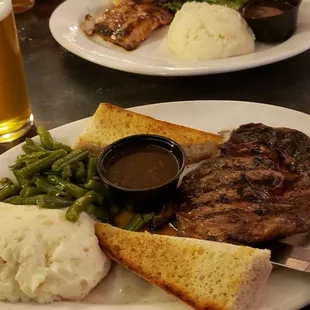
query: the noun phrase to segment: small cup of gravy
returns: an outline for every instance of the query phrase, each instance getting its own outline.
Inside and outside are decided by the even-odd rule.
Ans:
[[[131,136],[118,140],[106,148],[100,155],[97,166],[98,172],[102,180],[110,189],[115,202],[122,207],[131,206],[135,212],[145,213],[149,212],[158,211],[162,206],[170,197],[176,188],[181,174],[185,167],[185,154],[180,145],[169,139],[161,136],[141,134]]]
[[[297,26],[297,22],[300,4],[301,4],[301,0],[249,0],[240,8],[240,12],[254,32],[257,41],[272,43],[282,42],[290,38],[296,30]]]

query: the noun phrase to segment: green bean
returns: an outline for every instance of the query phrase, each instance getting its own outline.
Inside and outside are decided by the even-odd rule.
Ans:
[[[9,185],[14,185],[14,182],[9,178],[5,177],[5,178],[0,179],[0,188],[4,188],[2,187]]]
[[[39,146],[31,145],[27,144],[23,144],[22,146],[22,150],[27,154],[43,151],[45,151],[47,150]]]
[[[26,166],[27,165],[23,162],[16,162],[16,163],[10,166],[9,167],[10,170],[13,171],[20,169]]]
[[[67,199],[54,196],[46,195],[41,195],[36,201],[37,205],[41,208],[56,209],[66,208],[72,205],[72,201],[68,200]]]
[[[76,164],[75,173],[76,180],[81,183],[83,183],[85,180],[86,173],[84,163],[81,161]]]
[[[54,189],[54,186],[50,183],[48,182],[44,179],[40,177],[36,177],[34,181],[35,185],[44,192],[50,194],[55,194],[53,193]]]
[[[5,185],[0,191],[0,201],[2,201],[8,198],[18,194],[20,188],[15,185]]]
[[[21,173],[20,175],[20,170],[14,170],[13,173],[19,186],[23,188],[24,188],[24,187],[29,185],[30,181],[25,178]]]
[[[104,198],[98,193],[94,191],[93,195],[96,203],[97,204],[100,206],[102,206],[104,201]]]
[[[25,157],[29,155],[30,154],[20,154],[22,155],[18,155],[16,159],[16,161],[22,161]]]
[[[102,183],[102,179],[98,176],[97,175],[93,177],[92,180],[96,181],[97,182]]]
[[[36,205],[36,202],[39,197],[41,197],[41,195],[38,195],[29,197],[14,196],[4,200],[5,203],[9,203],[17,205]]]
[[[65,190],[64,186],[60,185],[54,185],[54,188],[58,190],[63,191]]]
[[[85,195],[88,191],[88,190],[82,188],[68,181],[64,180],[59,177],[55,175],[48,175],[48,181],[54,185],[59,185],[63,187],[63,189],[74,197],[77,198],[79,198]]]
[[[87,182],[94,179],[93,178],[97,173],[97,159],[94,157],[89,157],[87,164]]]
[[[37,152],[36,152],[28,154],[24,154],[17,157],[17,162],[27,162],[29,160],[37,160],[42,158],[45,157],[51,153],[47,151],[39,151]]]
[[[84,186],[86,188],[92,190],[94,190],[99,193],[103,196],[108,199],[110,199],[111,194],[109,189],[103,184],[99,182],[93,180],[89,180]]]
[[[61,175],[62,178],[66,180],[70,180],[70,179],[72,176],[72,169],[70,165],[65,166],[62,170]]]
[[[86,206],[85,211],[87,213],[90,215],[93,215],[94,217],[96,210],[97,207],[95,205],[91,204],[90,204]]]
[[[96,192],[91,190],[92,191],[88,191],[87,189],[86,193],[88,192],[92,192],[92,196],[94,201],[94,203],[99,204],[97,205],[102,206],[104,201],[104,199],[101,195]]]
[[[58,150],[50,153],[48,156],[41,159],[17,171],[26,178],[29,178],[42,171],[43,171],[51,166],[56,161],[66,155],[66,152],[63,150]]]
[[[44,175],[54,175],[61,176],[61,172],[56,172],[51,170],[47,170],[41,173]]]
[[[31,146],[35,146],[35,145],[34,141],[30,138],[26,138],[25,141],[26,144]]]
[[[26,155],[25,159],[27,160],[28,159],[40,159],[45,157],[49,155],[50,154],[52,153],[49,151],[42,151],[40,152],[34,153]]]
[[[121,213],[121,209],[116,204],[112,203],[109,208],[110,210],[110,212],[113,217]]]
[[[98,194],[93,191],[89,191],[91,192],[88,192],[83,196],[79,198],[67,209],[66,214],[66,219],[72,222],[76,222],[78,220],[81,213],[86,210],[87,205],[94,203],[96,201],[96,197],[94,197]]]
[[[23,197],[28,197],[38,195],[43,193],[43,192],[40,188],[31,186],[27,186],[29,187],[25,187],[20,193],[20,196]]]
[[[144,224],[144,222],[141,214],[139,213],[137,213],[129,223],[126,227],[125,229],[133,231],[137,231],[141,229]]]
[[[109,213],[106,209],[102,208],[99,207],[92,204],[88,204],[85,210],[86,214],[87,213],[94,216],[94,217],[102,222],[109,223],[111,222],[111,218]]]
[[[23,160],[25,161],[23,162],[27,165],[26,166],[36,162],[41,158],[37,158],[37,159],[33,157],[33,158]]]
[[[39,177],[35,178],[34,182],[37,187],[44,192],[51,195],[60,196],[64,196],[65,194],[63,191],[58,189],[50,183],[43,178],[42,177]]]
[[[143,214],[137,213],[127,226],[126,228],[127,230],[136,231],[140,231],[142,227],[146,224],[151,221],[155,214],[156,213],[149,213]]]
[[[37,132],[40,138],[42,145],[42,146],[48,150],[52,150],[54,142],[52,136],[50,134],[44,127],[40,126],[37,128]]]
[[[143,219],[145,223],[148,223],[149,222],[154,218],[155,214],[154,212],[150,213],[146,213],[142,214]]]
[[[73,151],[65,156],[56,161],[52,166],[52,170],[58,172],[56,171],[60,171],[67,165],[73,165],[82,160],[86,158],[88,154],[88,150],[85,148],[81,148],[81,149],[74,151]]]
[[[10,167],[11,170],[17,170],[22,168],[26,165],[28,165],[39,160],[40,159],[45,157],[51,153],[47,152],[38,151],[33,153],[20,155],[18,156],[15,164],[11,166]]]
[[[72,152],[72,151],[71,147],[62,143],[58,142],[54,142],[53,147],[54,150],[63,149],[68,153]]]

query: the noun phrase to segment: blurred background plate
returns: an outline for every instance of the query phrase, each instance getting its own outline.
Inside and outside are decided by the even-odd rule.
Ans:
[[[211,60],[192,62],[179,60],[169,52],[166,42],[167,26],[156,31],[134,51],[129,52],[108,42],[100,44],[94,42],[84,35],[79,26],[81,22],[86,14],[100,11],[110,6],[110,0],[67,0],[58,7],[51,16],[50,23],[50,29],[53,36],[59,44],[71,52],[81,57],[100,65],[128,72],[150,75],[183,76],[211,74],[235,71],[256,67],[272,63],[292,57],[305,51],[310,48],[310,0],[304,0],[301,5],[297,31],[292,37],[283,43],[272,45],[256,43],[256,53],[224,59]]]

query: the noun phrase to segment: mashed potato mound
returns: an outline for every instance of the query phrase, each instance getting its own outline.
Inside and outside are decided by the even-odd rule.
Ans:
[[[254,34],[240,14],[236,10],[226,7],[218,5],[211,5],[206,3],[190,2],[186,2],[177,13],[169,29],[168,36],[168,44],[170,49],[180,57],[186,59],[210,59],[223,58],[251,53],[255,51],[255,39]]]
[[[81,214],[79,221],[75,223],[68,222],[65,218],[65,211],[59,210],[39,209],[35,206],[19,206],[0,203],[0,300],[13,302],[30,300],[43,303],[61,300],[80,300],[87,296],[91,289],[95,287],[107,274],[110,268],[110,261],[101,250],[94,232],[94,221],[86,214]]]

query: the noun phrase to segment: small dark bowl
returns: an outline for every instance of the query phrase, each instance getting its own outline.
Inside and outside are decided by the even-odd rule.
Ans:
[[[181,174],[185,167],[185,163],[186,159],[185,154],[181,146],[170,139],[161,136],[142,134],[140,135],[134,135],[118,140],[106,148],[101,154],[98,160],[97,165],[98,174],[104,182],[109,188],[116,204],[122,207],[128,207],[128,205],[133,207],[134,212],[145,213],[159,211],[163,204],[168,201],[176,188]],[[175,157],[178,163],[178,172],[173,178],[166,183],[156,187],[144,189],[132,189],[121,187],[115,184],[114,184],[105,177],[105,171],[112,159],[118,151],[135,146],[140,146],[143,145],[152,145],[160,147],[172,153]]]
[[[249,0],[240,8],[240,12],[247,22],[250,27],[253,31],[256,37],[257,41],[269,43],[277,43],[282,42],[288,39],[293,35],[296,30],[297,26],[297,22],[300,4],[301,4],[301,0],[286,0],[288,1],[280,0]],[[292,7],[284,11],[282,14],[268,17],[247,17],[247,11],[250,7],[257,6],[272,2],[276,4],[281,2],[290,4]]]

